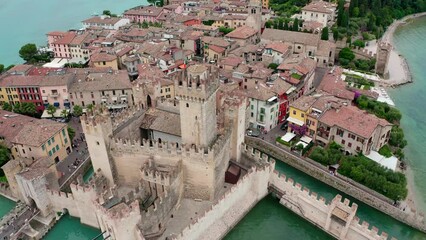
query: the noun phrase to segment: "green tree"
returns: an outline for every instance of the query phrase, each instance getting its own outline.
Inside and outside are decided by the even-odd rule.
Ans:
[[[341,59],[345,59],[351,61],[355,58],[355,55],[351,49],[346,47],[347,48],[343,48],[339,53],[339,60]]]
[[[78,105],[74,105],[73,110],[73,115],[77,117],[81,116],[83,113],[83,109],[82,107]]]
[[[24,102],[20,104],[20,113],[29,116],[35,116],[37,114],[36,105],[33,103]]]
[[[273,22],[269,21],[265,22],[265,28],[272,28]]]
[[[285,30],[289,30],[290,29],[289,26],[289,21],[286,19],[284,23],[283,29]]]
[[[268,66],[268,68],[275,70],[276,70],[279,65],[275,63],[270,63]]]
[[[333,36],[333,40],[335,41],[339,40],[339,33],[337,29],[335,27],[333,30],[332,28]]]
[[[22,113],[21,110],[21,104],[22,103],[18,102],[14,104],[13,107],[13,112],[20,114]]]
[[[87,111],[90,111],[88,112],[93,113],[94,107],[96,107],[92,104],[88,104],[86,107]]]
[[[60,114],[62,118],[67,119],[69,115],[69,114],[68,110],[64,109],[60,112],[62,113]]]
[[[295,18],[292,25],[292,31],[299,31],[299,22],[298,18]]]
[[[0,73],[2,73],[3,72],[5,68],[3,64],[0,64]]]
[[[324,27],[322,30],[321,36],[321,40],[329,40],[329,31],[328,27]]]
[[[56,111],[56,107],[52,105],[49,104],[47,108],[47,113],[53,117],[51,118],[53,118]]]
[[[0,177],[6,176],[5,175],[1,167],[5,164],[10,160],[10,152],[8,148],[2,145],[0,145]]]
[[[220,27],[219,28],[219,32],[221,32],[225,35],[233,31],[234,29],[233,28],[229,28],[222,26]]]
[[[2,109],[6,111],[11,111],[9,112],[13,111],[13,106],[7,102],[6,102],[4,103],[3,104]]]
[[[19,56],[24,60],[28,62],[34,62],[35,58],[35,57],[38,53],[38,51],[36,45],[31,43],[29,43],[25,45],[21,47],[21,48],[19,51]]]
[[[206,21],[202,21],[203,25],[212,26],[213,25],[215,21],[213,20],[208,20]],[[266,23],[265,24],[266,26]]]
[[[72,127],[69,126],[67,127],[68,135],[71,142],[74,138],[75,136],[75,131]]]
[[[13,63],[11,66],[10,64],[7,68],[6,67],[4,71],[8,71],[9,70],[15,66]]]
[[[111,11],[109,10],[103,10],[103,14],[102,12],[103,15],[111,16]]]
[[[358,39],[356,40],[352,43],[353,45],[354,46],[362,48],[366,47],[365,46],[365,42],[362,40]]]

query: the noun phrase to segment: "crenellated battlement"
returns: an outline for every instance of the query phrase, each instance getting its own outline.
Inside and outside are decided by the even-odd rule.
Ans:
[[[48,191],[47,191],[49,195],[49,197],[53,197],[57,198],[68,199],[74,200],[74,197],[72,193],[68,193],[59,191],[49,190],[48,188]]]
[[[144,164],[141,169],[142,180],[143,179],[147,181],[166,186],[170,186],[175,178],[177,177],[182,170],[181,162],[180,161],[176,167],[168,166],[156,166],[153,164],[151,158],[148,162],[144,163]]]
[[[177,97],[182,100],[193,101],[204,101],[210,97],[215,92],[216,92],[219,86],[219,74],[217,69],[212,66],[204,65],[191,65],[186,69],[182,71],[177,75],[177,79],[175,79],[175,92]]]
[[[141,104],[137,104],[137,105],[130,106],[127,108],[117,113],[111,114],[111,117],[113,128],[116,128],[122,124],[128,121],[138,114],[139,113],[143,111],[142,105]]]
[[[254,189],[250,187],[253,183],[257,182],[257,179],[263,174],[270,174],[273,170],[275,165],[274,162],[271,162],[266,164],[259,167],[253,167],[248,170],[247,174],[240,178],[240,180],[235,184],[224,194],[214,201],[213,205],[212,205],[205,211],[199,214],[197,218],[193,219],[191,223],[178,235],[173,239],[192,239],[188,236],[193,236],[193,229],[197,229],[201,226],[212,220],[216,214],[225,211],[223,206],[227,206],[229,201],[237,196],[241,196],[240,192],[248,188],[248,194],[246,194],[246,198],[248,196],[252,197],[251,193],[255,195]]]
[[[249,156],[256,162],[271,161],[269,160],[273,158],[271,158],[266,154],[262,154],[260,151],[256,150],[252,147],[244,143],[242,143],[242,145],[241,149],[242,153],[247,155],[248,156]]]
[[[124,218],[127,218],[133,215],[137,215],[136,216],[140,215],[140,211],[139,202],[137,199],[129,204],[124,203],[120,203],[109,209],[107,209],[101,205],[98,201],[93,201],[93,205],[96,207],[94,208],[108,218],[108,220],[120,220]]]
[[[184,157],[197,158],[205,161],[212,160],[214,156],[220,152],[228,141],[231,132],[228,128],[223,135],[219,135],[213,145],[209,148],[198,148],[194,146],[187,147],[186,145],[178,146],[174,143],[169,143],[164,141],[160,143],[156,140],[152,140],[142,139],[142,143],[140,140],[135,140],[116,138],[113,137],[110,147],[112,153],[119,154],[131,153],[132,154],[150,154],[154,155],[158,154],[174,156],[180,156]]]
[[[179,114],[179,110],[180,104],[179,106],[179,101],[175,99],[159,98],[156,103],[156,108],[162,110],[172,112],[178,114]]]

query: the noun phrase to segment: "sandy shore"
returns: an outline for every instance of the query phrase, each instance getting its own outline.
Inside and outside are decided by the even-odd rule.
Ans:
[[[395,20],[388,28],[384,34],[381,39],[382,42],[386,42],[392,44],[392,48],[388,64],[389,78],[380,82],[385,86],[390,86],[392,87],[401,85],[412,82],[411,71],[410,73],[409,67],[405,58],[401,55],[398,52],[394,46],[393,41],[393,36],[398,27],[406,24],[410,20],[424,16],[426,16],[426,12],[422,12],[424,13],[413,14],[405,17],[399,20]]]

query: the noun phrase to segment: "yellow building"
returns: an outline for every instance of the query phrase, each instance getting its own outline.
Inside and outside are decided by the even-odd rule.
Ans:
[[[103,52],[99,52],[101,53],[96,53],[92,54],[90,58],[90,62],[93,67],[102,67],[107,68],[109,67],[113,69],[111,70],[118,70],[118,59],[116,55],[111,53]]]
[[[5,79],[0,80],[0,105],[3,105],[3,103],[8,103],[12,105],[19,102],[19,97],[17,91],[15,87],[11,87],[10,88],[11,84],[7,78]]]
[[[173,99],[174,99],[175,96],[174,83],[173,81],[165,78],[162,78],[160,81],[161,87],[160,91],[160,95],[162,98]]]
[[[291,127],[292,124],[299,126],[306,126],[308,115],[310,114],[312,105],[314,104],[317,99],[315,97],[311,96],[302,96],[290,104],[289,112],[289,116],[287,120],[289,124],[288,130],[289,132],[292,130]]]
[[[67,128],[67,124],[55,122],[49,120],[37,119],[2,110],[0,110],[0,114],[2,117],[2,128],[0,128],[0,133],[7,147],[11,150],[12,158],[16,159],[21,158],[26,158],[35,160],[41,157],[48,157],[56,162],[58,162],[66,158],[71,151],[71,141],[69,138]]]
[[[217,27],[237,28],[238,27],[245,26],[246,24],[246,22],[247,16],[243,15],[233,15],[229,14],[231,15],[226,15],[221,18],[222,19],[215,20],[215,21],[212,26]]]

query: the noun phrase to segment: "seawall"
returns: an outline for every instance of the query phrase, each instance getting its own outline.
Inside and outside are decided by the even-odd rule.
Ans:
[[[312,160],[299,157],[274,145],[256,138],[246,137],[245,142],[250,148],[254,148],[267,154],[271,157],[286,163],[291,166],[317,179],[334,188],[343,192],[392,217],[406,224],[423,232],[426,232],[426,224],[424,223],[423,214],[416,214],[416,212],[411,212],[407,213],[392,205],[393,201],[378,193],[362,185],[342,176],[337,177],[330,175],[325,167]]]

